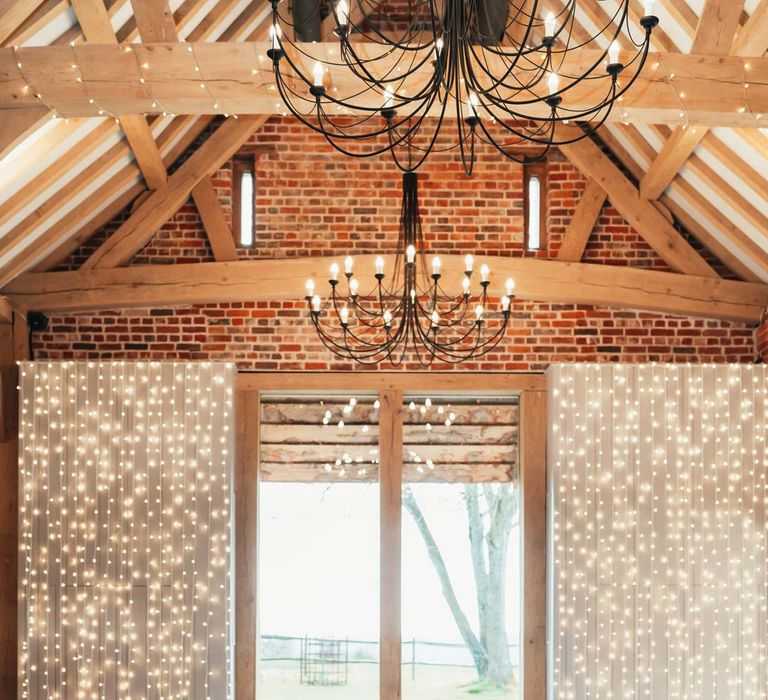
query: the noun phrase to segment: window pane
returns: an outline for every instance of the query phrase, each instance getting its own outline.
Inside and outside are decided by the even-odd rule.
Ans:
[[[377,700],[379,684],[379,502],[378,471],[378,402],[375,396],[346,399],[275,397],[262,402],[260,485],[260,616],[261,656],[259,670],[259,697],[263,700]]]
[[[240,178],[240,245],[245,246],[249,246],[253,244],[254,240],[254,176],[252,172],[246,170],[241,173]]]
[[[518,442],[518,405],[488,399],[462,400],[415,396],[406,398],[404,431],[403,556],[402,586],[403,598],[403,700],[458,700],[472,695],[513,700],[520,696],[521,560],[517,466]]]
[[[538,176],[530,176],[528,184],[528,229],[527,236],[528,248],[532,250],[538,250],[541,246],[541,233],[540,229],[541,219],[541,182]]]

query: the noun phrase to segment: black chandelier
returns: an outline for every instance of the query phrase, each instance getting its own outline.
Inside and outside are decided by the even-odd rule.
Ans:
[[[354,259],[348,255],[344,263],[344,282],[340,281],[340,266],[334,262],[330,267],[328,299],[324,301],[315,291],[315,282],[308,279],[306,286],[309,314],[323,344],[338,356],[362,364],[373,365],[383,361],[399,367],[409,349],[422,366],[430,366],[435,360],[446,363],[458,363],[477,358],[491,351],[502,340],[509,322],[515,282],[510,278],[496,310],[489,307],[490,270],[486,264],[481,266],[479,288],[471,289],[475,278],[473,257],[467,254],[461,288],[452,293],[442,288],[441,259],[434,255],[428,268],[418,206],[417,173],[407,172],[403,174],[403,197],[399,237],[392,274],[385,273],[385,259],[378,255],[369,290],[363,291],[354,270]]]
[[[315,7],[292,18],[280,8],[280,0],[273,0],[270,51],[277,89],[287,109],[305,125],[321,133],[339,152],[356,157],[374,156],[389,151],[402,171],[414,171],[432,151],[459,148],[465,171],[471,175],[477,140],[490,144],[510,159],[529,162],[543,157],[550,148],[582,139],[604,124],[615,103],[636,80],[647,59],[652,31],[659,21],[653,14],[654,0],[644,0],[644,15],[632,15],[632,0],[616,0],[616,10],[594,36],[574,39],[578,0],[562,0],[562,9],[543,15],[541,0],[408,0],[406,28],[397,31],[385,30],[403,19],[383,13],[384,0],[315,0]],[[306,16],[326,14],[333,20],[338,45],[295,40],[305,36]],[[437,141],[445,118],[456,117],[457,139]],[[558,130],[558,124],[579,123],[581,130]],[[620,52],[620,36],[632,47],[631,52]],[[580,0],[604,5],[603,0]]]

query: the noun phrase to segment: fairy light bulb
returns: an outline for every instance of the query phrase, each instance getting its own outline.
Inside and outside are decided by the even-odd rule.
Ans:
[[[614,64],[614,65],[619,63],[620,47],[618,40],[614,40],[610,45],[609,50],[609,64]]]
[[[439,256],[434,256],[432,262],[432,269],[433,275],[439,275],[441,270],[441,260]]]
[[[323,65],[319,62],[315,62],[313,69],[313,82],[316,87],[323,87],[324,81],[324,70]]]
[[[313,296],[312,301],[312,310],[317,313],[319,313],[321,305],[321,300],[320,296],[316,294],[316,295]]]
[[[515,289],[515,283],[514,279],[510,277],[506,281],[505,287],[507,296],[512,297]]]
[[[378,275],[382,275],[384,272],[384,260],[382,256],[377,256],[375,260],[375,273]]]
[[[545,37],[554,37],[556,24],[554,13],[549,11],[545,18]]]
[[[464,259],[465,267],[465,271],[470,274],[473,270],[474,260],[472,254],[467,254]]]
[[[345,265],[345,274],[350,275],[353,273],[353,269],[354,261],[351,256],[347,256],[344,261]]]
[[[338,263],[334,262],[330,266],[330,279],[337,282],[339,273],[339,267]]]
[[[487,282],[489,278],[489,268],[487,264],[483,264],[481,267],[481,281],[483,282]]]
[[[306,294],[307,297],[313,297],[315,289],[315,285],[314,280],[308,279],[305,284]]]
[[[560,83],[560,79],[558,74],[554,72],[550,72],[548,76],[547,83],[550,96],[556,94],[559,90]]]
[[[413,264],[415,260],[415,256],[416,252],[415,246],[409,245],[406,250],[406,256],[408,264]]]
[[[346,0],[339,0],[336,6],[336,15],[339,25],[343,27],[347,26],[349,19],[349,7]]]

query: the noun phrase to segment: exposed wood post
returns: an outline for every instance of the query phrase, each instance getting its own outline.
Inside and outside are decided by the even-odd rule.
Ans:
[[[521,397],[521,468],[520,472],[522,501],[523,575],[523,634],[522,657],[524,700],[543,700],[546,696],[546,585],[547,581],[546,460],[547,421],[546,416],[546,391],[526,391]]]
[[[15,313],[12,321],[0,323],[0,399],[2,403],[2,430],[0,436],[0,565],[4,574],[0,577],[0,698],[13,698],[17,696],[18,667],[18,589],[17,582],[18,560],[18,397],[17,393],[18,371],[15,361],[27,358],[27,326],[25,316]]]
[[[402,428],[402,411],[403,395],[400,389],[388,389],[380,393],[379,431],[380,469],[380,582],[380,700],[399,700],[401,696],[401,558],[403,433]]]
[[[258,619],[257,615],[258,551],[258,511],[260,400],[258,390],[240,390],[236,391],[236,453],[235,496],[235,559],[236,563],[235,624],[235,696],[237,700],[256,700],[256,669],[258,658]]]

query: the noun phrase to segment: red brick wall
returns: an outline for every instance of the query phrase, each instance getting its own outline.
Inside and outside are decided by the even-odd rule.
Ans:
[[[241,251],[242,257],[343,256],[347,254],[391,251],[396,240],[400,206],[400,174],[388,158],[352,159],[336,154],[321,137],[286,119],[272,119],[253,140],[264,148],[257,162],[257,243],[253,249]],[[351,366],[337,362],[316,340],[301,303],[243,303],[202,305],[191,308],[54,316],[47,331],[34,338],[37,358],[87,358],[234,359],[245,369],[322,369]],[[470,369],[505,370],[543,369],[552,361],[753,361],[755,333],[747,325],[581,306],[515,302],[512,326],[503,345]],[[532,255],[523,250],[522,167],[481,146],[473,179],[465,178],[455,151],[433,155],[420,173],[422,220],[429,248],[434,251],[496,255]],[[586,261],[667,270],[666,265],[609,205],[603,211],[584,257]],[[211,260],[211,254],[194,206],[189,202],[134,259],[133,264],[164,264]],[[572,165],[555,153],[548,164],[548,249],[539,256],[554,257],[586,181]],[[94,237],[65,267],[74,268],[119,224],[118,220]],[[230,169],[224,167],[214,179],[227,212],[230,205]]]

